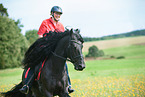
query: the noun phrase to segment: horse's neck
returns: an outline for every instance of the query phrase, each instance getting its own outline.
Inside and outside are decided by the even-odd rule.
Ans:
[[[57,56],[53,55],[51,58],[52,60],[52,68],[54,71],[54,73],[63,72],[64,72],[64,69],[66,68],[64,68],[66,60],[62,59],[63,58],[57,57],[60,56],[66,58],[67,56],[66,57],[66,53],[65,49],[67,48],[69,40],[69,37],[65,36],[67,37],[65,37],[59,41],[57,46],[56,47],[55,51],[53,52],[57,55],[59,55]]]
[[[69,42],[69,38],[71,37],[67,36],[63,37],[65,38],[60,39],[60,41],[58,42],[54,52],[55,54],[61,56],[62,57],[66,57],[64,58],[68,57],[66,55],[66,51],[64,51],[68,48]],[[62,60],[62,59],[61,58],[61,60]]]

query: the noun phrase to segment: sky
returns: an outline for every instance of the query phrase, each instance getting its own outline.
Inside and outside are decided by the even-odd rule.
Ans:
[[[0,0],[0,4],[1,2],[7,10],[10,18],[14,19],[15,20],[19,19],[21,20],[21,24],[25,25],[23,26],[21,34],[22,32],[24,36],[26,31],[35,29],[38,30],[43,20],[48,19],[50,16],[50,11],[53,6],[59,6],[61,7],[63,11],[63,15],[61,17],[60,21],[65,27],[68,26],[75,29],[76,28],[80,29],[82,37],[100,37],[104,36],[109,35],[124,33],[136,30],[145,29],[145,0]]]

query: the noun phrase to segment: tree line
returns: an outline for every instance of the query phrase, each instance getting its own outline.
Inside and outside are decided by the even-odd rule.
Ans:
[[[130,37],[141,36],[145,36],[145,29],[140,29],[142,30],[137,30],[133,31],[120,34],[117,34],[105,36],[96,38],[94,37],[95,38],[88,37],[84,37],[84,41],[86,42],[91,41],[106,40],[119,38]]]

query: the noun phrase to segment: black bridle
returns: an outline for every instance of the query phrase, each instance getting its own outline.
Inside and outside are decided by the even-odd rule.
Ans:
[[[72,62],[73,64],[77,62],[77,61],[74,60],[77,58],[81,58],[82,59],[83,58],[83,54],[78,55],[74,57],[73,56],[72,57],[70,53],[70,59],[68,58],[66,58],[62,56],[55,54],[57,53],[52,52],[53,55],[62,59],[65,60]],[[69,44],[67,48],[68,50],[69,48],[69,54],[71,51],[71,42],[75,43],[81,46],[84,46],[78,42],[74,40],[69,39],[71,40],[69,40]]]

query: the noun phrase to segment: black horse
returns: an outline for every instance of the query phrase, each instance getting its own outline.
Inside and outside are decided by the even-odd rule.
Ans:
[[[35,66],[37,64],[41,64],[39,63],[43,62],[43,69],[41,66],[41,75],[39,80],[35,81],[34,82],[31,89],[27,95],[20,92],[19,93],[19,89],[23,86],[24,76],[22,78],[23,80],[11,90],[5,93],[4,94],[5,97],[52,97],[57,95],[60,97],[70,97],[67,90],[68,86],[68,81],[65,64],[67,59],[67,61],[69,61],[74,64],[75,69],[81,71],[85,68],[85,65],[82,53],[83,41],[83,39],[79,33],[80,32],[77,28],[76,30],[70,29],[72,30],[67,30],[64,32],[60,33],[52,32],[45,34],[44,33],[44,37],[39,39],[33,44],[32,44],[28,50],[25,54],[24,60],[23,63],[26,69],[27,68],[31,67],[31,68],[35,67],[39,67],[39,65]]]

